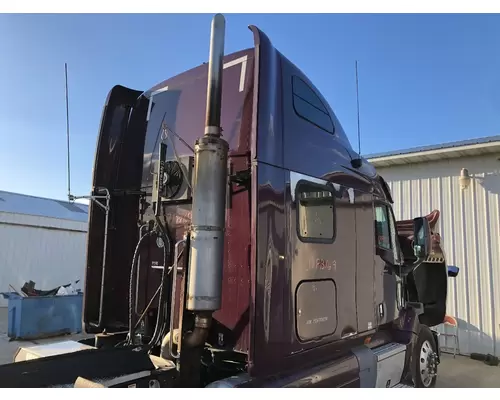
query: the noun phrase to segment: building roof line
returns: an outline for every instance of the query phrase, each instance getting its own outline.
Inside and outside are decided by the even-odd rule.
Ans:
[[[0,190],[0,213],[5,214],[17,214],[53,218],[63,220],[69,220],[83,222],[87,222],[88,218],[89,206],[78,202],[73,203],[68,201],[40,197],[16,193]]]
[[[38,196],[21,193],[13,192],[4,190],[0,190],[0,194],[2,193],[15,196],[20,196],[35,199],[45,200],[52,201],[56,201],[68,203],[70,204],[71,203],[67,200],[63,200],[52,198]],[[77,203],[82,205],[86,205],[83,203]]]
[[[399,156],[403,156],[418,155],[419,153],[445,151],[459,151],[468,146],[473,146],[477,148],[484,147],[494,144],[500,144],[500,134],[495,136],[484,137],[460,141],[444,143],[442,144],[417,147],[405,149],[386,152],[369,154],[363,157],[369,160],[372,160],[384,158],[393,158]]]

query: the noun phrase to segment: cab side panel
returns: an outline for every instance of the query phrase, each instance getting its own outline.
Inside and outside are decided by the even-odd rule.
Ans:
[[[343,166],[351,156],[349,144],[331,109],[323,104],[322,98],[301,71],[274,49],[265,35],[255,29],[256,39],[256,62],[258,66],[256,84],[258,101],[254,116],[254,146],[252,174],[252,207],[255,212],[252,223],[254,252],[252,329],[253,337],[249,371],[252,376],[259,377],[289,372],[349,354],[349,349],[359,342],[341,340],[357,336],[358,326],[356,303],[356,207],[353,189],[369,192],[372,186],[370,180]],[[328,202],[320,202],[323,209],[314,208],[319,204],[310,204],[320,220],[329,213],[334,214],[333,222],[329,222],[335,230],[333,239],[331,229],[324,230],[310,218],[302,228],[298,209],[309,205],[299,204],[297,196],[310,193],[314,195],[328,191]],[[320,117],[335,133],[328,132],[305,118],[317,105],[329,114],[328,118]],[[305,182],[314,184],[320,178],[320,187],[305,186],[306,191],[297,191],[299,175],[304,175]],[[300,96],[307,97],[315,106],[305,104],[300,116],[294,107],[302,107]],[[373,290],[368,295],[373,302]],[[311,232],[314,239],[307,240]],[[319,291],[325,295],[314,296]],[[293,91],[294,81],[297,94]]]

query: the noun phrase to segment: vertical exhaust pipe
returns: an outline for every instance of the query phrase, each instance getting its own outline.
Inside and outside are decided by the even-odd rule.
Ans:
[[[222,90],[223,61],[224,53],[225,31],[225,20],[223,15],[218,14],[213,17],[211,28],[211,35],[208,71],[207,98],[205,128],[205,135],[209,135],[220,136],[221,132],[220,124],[221,112]]]
[[[221,113],[225,23],[224,15],[218,14],[212,19],[208,73],[206,114],[204,134],[195,143],[194,153],[195,161],[193,176],[192,215],[190,234],[189,261],[187,283],[186,309],[195,312],[194,329],[182,337],[182,345],[192,349],[205,345],[212,319],[212,313],[221,308],[226,198],[228,169],[227,165],[229,144],[221,137]],[[169,353],[174,358],[180,357],[173,355],[172,350],[175,333],[172,329],[164,338],[161,347],[161,356],[168,358]]]
[[[207,92],[206,118],[204,135],[195,142],[195,159],[190,246],[186,308],[196,313],[195,330],[186,341],[190,346],[203,345],[211,322],[212,313],[221,308],[225,220],[227,181],[227,165],[229,144],[221,137],[221,111],[225,21],[223,15],[217,14],[212,20]]]

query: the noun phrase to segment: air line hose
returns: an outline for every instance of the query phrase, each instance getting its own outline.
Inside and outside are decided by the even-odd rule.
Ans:
[[[158,311],[155,328],[153,335],[147,346],[152,347],[160,340],[163,329],[165,316],[165,293],[168,280],[167,276],[169,272],[169,268],[167,266],[167,248],[171,250],[171,241],[165,229],[158,216],[156,216],[156,221],[155,228],[141,236],[136,246],[133,257],[130,275],[129,286],[129,330],[127,340],[128,344],[132,344],[135,327],[133,323],[133,306],[134,300],[133,296],[134,280],[136,273],[138,258],[141,246],[145,239],[154,235],[158,236],[164,241],[163,252],[163,268],[161,281],[159,289]]]
[[[148,347],[154,346],[158,341],[161,334],[161,326],[163,323],[165,307],[165,293],[166,285],[168,281],[167,277],[168,273],[167,258],[167,253],[166,249],[167,245],[165,240],[162,238],[164,241],[163,251],[164,257],[162,276],[161,280],[159,297],[158,304],[158,309],[155,329],[152,337],[149,343],[148,342]]]
[[[152,235],[155,231],[149,231],[140,237],[135,249],[132,261],[130,276],[129,283],[129,331],[127,339],[128,343],[133,343],[133,306],[134,300],[133,296],[134,280],[136,273],[136,268],[141,245],[145,239]]]

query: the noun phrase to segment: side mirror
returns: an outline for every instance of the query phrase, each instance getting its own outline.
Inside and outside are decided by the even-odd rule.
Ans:
[[[459,273],[459,267],[455,266],[448,266],[447,271],[448,277],[456,277]]]
[[[413,234],[413,247],[415,256],[419,259],[425,259],[429,254],[432,246],[430,229],[428,220],[424,217],[418,217],[413,220],[414,229]]]

